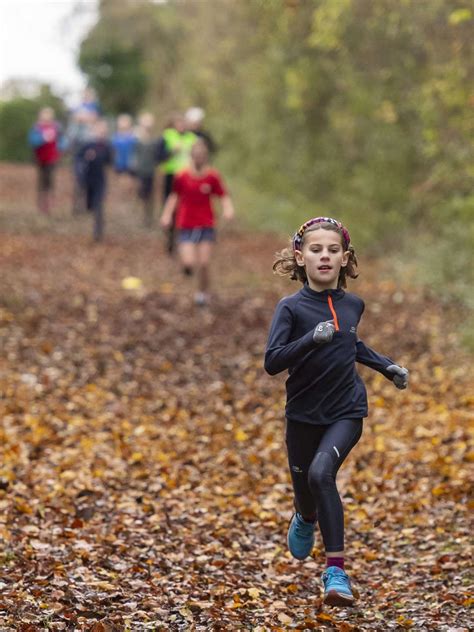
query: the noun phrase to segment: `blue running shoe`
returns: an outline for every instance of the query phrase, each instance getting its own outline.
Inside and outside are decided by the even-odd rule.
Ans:
[[[293,557],[299,560],[302,560],[309,556],[313,548],[315,538],[314,534],[315,522],[306,522],[299,513],[295,513],[290,521],[287,538],[288,547]]]
[[[355,599],[352,593],[351,584],[349,577],[343,570],[335,566],[329,566],[323,574],[322,578],[324,585],[324,603],[333,606],[350,606],[354,604]]]

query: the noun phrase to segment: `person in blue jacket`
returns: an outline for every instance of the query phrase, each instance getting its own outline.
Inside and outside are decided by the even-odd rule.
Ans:
[[[336,606],[352,605],[354,601],[350,580],[344,569],[344,523],[343,508],[336,484],[336,475],[343,462],[361,437],[364,417],[368,414],[367,393],[363,382],[356,370],[356,361],[381,373],[398,388],[405,389],[408,383],[408,370],[370,348],[357,337],[357,328],[364,310],[363,299],[344,291],[347,277],[356,278],[357,259],[347,230],[338,220],[327,217],[316,217],[305,222],[294,236],[290,247],[280,252],[273,266],[274,271],[303,283],[303,287],[296,293],[281,300],[278,304],[271,324],[265,356],[265,369],[271,376],[288,369],[286,413],[286,444],[295,500],[295,512],[290,522],[287,539],[289,550],[295,559],[304,560],[313,550],[315,525],[319,524],[326,553],[326,569],[322,576],[324,587],[324,603]]]
[[[111,139],[111,143],[113,150],[114,171],[119,174],[124,174],[133,175],[132,160],[137,140],[136,134],[133,129],[133,120],[131,116],[127,114],[120,114],[117,118],[117,128]]]

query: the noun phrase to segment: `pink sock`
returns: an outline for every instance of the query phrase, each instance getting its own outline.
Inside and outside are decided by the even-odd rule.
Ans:
[[[326,560],[326,567],[335,566],[337,567],[344,571],[344,557],[327,557]]]

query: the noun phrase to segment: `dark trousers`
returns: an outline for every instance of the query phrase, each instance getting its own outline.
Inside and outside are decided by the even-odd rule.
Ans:
[[[104,201],[106,189],[105,181],[95,180],[97,181],[86,181],[86,188],[85,186],[86,196],[87,210],[93,213],[94,218],[93,237],[95,241],[100,241],[103,239],[104,231]]]
[[[54,171],[54,164],[50,163],[38,163],[38,174],[37,187],[38,191],[42,192],[47,191],[51,191],[54,187],[54,181],[53,177]]]
[[[288,420],[286,434],[288,457],[295,498],[295,508],[304,518],[318,521],[326,551],[335,552],[344,550],[344,519],[342,503],[336,485],[336,475],[345,459],[361,437],[363,426],[362,419],[355,420],[341,420],[329,425],[316,425]]]
[[[82,160],[77,154],[73,156],[72,164],[73,180],[72,214],[77,214],[85,211],[85,192],[83,180],[83,172],[84,166]]]
[[[149,175],[143,175],[137,176],[138,180],[138,197],[143,201],[144,215],[144,225],[147,227],[151,227],[153,223],[154,199],[154,173]]]
[[[37,172],[38,176],[37,181],[37,201],[38,211],[49,215],[52,195],[54,186],[54,181],[53,177],[54,171],[54,164],[49,163],[47,164],[37,162]]]
[[[171,226],[167,229],[167,250],[169,254],[173,253],[175,249],[176,223],[175,225],[176,215],[176,211],[173,214]],[[173,187],[174,174],[167,173],[164,178],[163,187],[163,202],[164,204],[172,191]]]

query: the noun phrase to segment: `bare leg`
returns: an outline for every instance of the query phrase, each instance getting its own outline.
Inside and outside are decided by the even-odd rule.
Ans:
[[[188,270],[193,271],[196,266],[197,260],[196,252],[197,248],[195,243],[190,242],[181,242],[179,245],[179,255],[182,266],[184,270]]]
[[[49,194],[48,191],[38,191],[38,200],[37,204],[38,206],[38,210],[43,214],[48,215],[50,212]]]
[[[205,293],[209,290],[210,280],[209,268],[213,245],[212,241],[204,241],[197,244],[197,254],[199,271],[198,284],[199,291]]]
[[[47,214],[49,214],[54,207],[54,199],[55,201],[54,191],[51,189],[46,192],[46,202]]]

